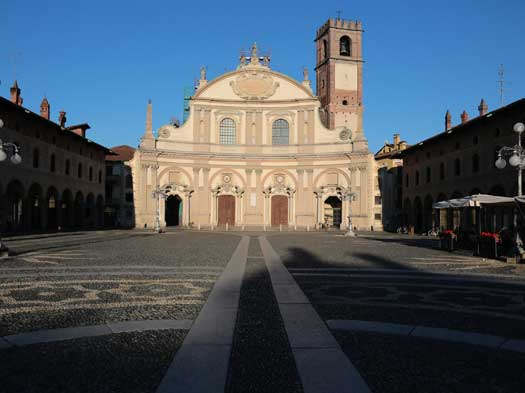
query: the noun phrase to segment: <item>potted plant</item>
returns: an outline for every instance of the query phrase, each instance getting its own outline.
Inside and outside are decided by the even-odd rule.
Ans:
[[[498,233],[488,232],[481,232],[479,238],[479,250],[480,256],[493,259],[497,259],[501,254],[501,238]]]
[[[451,252],[454,251],[456,242],[457,236],[453,230],[448,229],[440,232],[439,236],[440,240],[440,247],[443,251],[444,250]]]

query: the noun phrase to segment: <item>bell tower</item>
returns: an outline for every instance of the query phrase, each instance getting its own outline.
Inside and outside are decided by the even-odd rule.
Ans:
[[[333,129],[340,127],[345,127],[351,130],[354,138],[364,140],[362,116],[363,116],[362,89],[363,66],[362,51],[362,22],[330,18],[322,27],[318,29],[315,41],[317,53],[316,58],[316,82],[317,94],[321,103],[321,118],[327,128]]]

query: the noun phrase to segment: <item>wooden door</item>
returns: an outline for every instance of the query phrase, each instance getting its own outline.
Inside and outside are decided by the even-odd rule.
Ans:
[[[288,225],[288,197],[281,195],[276,195],[271,198],[271,222],[272,226]]]
[[[218,197],[218,225],[224,225],[229,224],[227,225],[231,226],[235,225],[235,197],[231,195],[222,195]]]

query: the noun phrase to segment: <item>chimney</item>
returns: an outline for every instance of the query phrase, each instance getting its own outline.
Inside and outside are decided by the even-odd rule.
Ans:
[[[480,105],[478,106],[479,114],[480,116],[484,116],[488,111],[488,106],[485,101],[484,99],[481,99]]]
[[[63,128],[65,128],[65,125],[67,120],[66,116],[66,112],[62,110],[59,113],[59,125]]]
[[[400,134],[394,134],[393,137],[393,141],[394,147],[397,147],[399,145],[400,141]]]
[[[15,80],[13,85],[10,89],[11,101],[12,102],[18,105],[22,105],[23,101],[23,100],[20,94],[21,94],[21,91],[19,87],[18,86],[17,80]]]
[[[445,131],[447,131],[452,128],[452,118],[449,110],[447,110],[445,117]]]
[[[468,122],[469,118],[468,113],[464,110],[461,115],[461,123],[464,124],[467,122]]]
[[[50,106],[48,101],[46,97],[44,97],[40,105],[40,113],[41,117],[46,118],[44,119],[50,120]]]
[[[90,127],[89,124],[85,123],[81,123],[83,124],[74,125],[66,128],[66,130],[70,131],[84,138],[86,138],[86,131],[91,128]]]

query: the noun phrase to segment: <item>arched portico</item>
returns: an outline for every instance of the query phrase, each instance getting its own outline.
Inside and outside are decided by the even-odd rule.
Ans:
[[[46,194],[46,215],[47,223],[46,225],[48,230],[55,230],[58,228],[59,218],[59,196],[58,192],[55,187],[50,187]]]
[[[74,223],[74,213],[73,194],[69,189],[65,189],[62,194],[60,206],[60,225],[65,228],[69,228],[73,227]]]
[[[6,232],[14,232],[23,230],[23,225],[25,217],[25,211],[28,203],[24,203],[24,189],[20,181],[16,180],[12,180],[6,187],[7,210],[6,219]]]
[[[85,215],[84,208],[84,199],[83,195],[81,191],[78,191],[75,197],[74,208],[74,213],[75,219],[74,224],[76,228],[83,228],[84,224],[84,213]]]
[[[29,231],[37,231],[41,230],[43,226],[44,217],[44,204],[43,191],[41,186],[37,183],[33,183],[29,189],[27,199],[28,204],[29,208]]]

